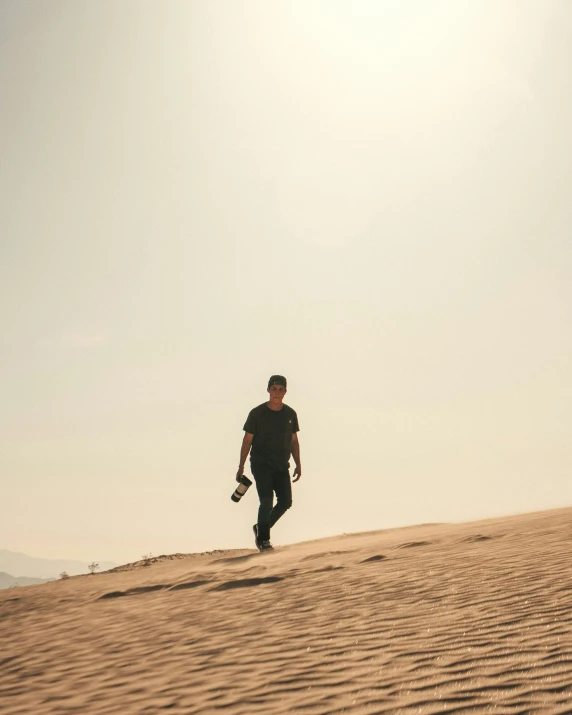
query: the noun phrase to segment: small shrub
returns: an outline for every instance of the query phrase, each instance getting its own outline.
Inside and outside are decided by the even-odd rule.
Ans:
[[[59,576],[61,580],[67,579],[69,578],[69,574],[65,571],[62,571]]]
[[[90,574],[92,574],[93,575],[100,567],[98,563],[94,562],[92,562],[88,567]]]

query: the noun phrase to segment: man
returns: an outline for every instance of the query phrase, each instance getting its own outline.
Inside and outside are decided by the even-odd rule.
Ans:
[[[289,470],[289,461],[291,454],[296,465],[293,481],[297,482],[301,476],[300,448],[297,433],[299,429],[297,414],[292,408],[282,403],[287,391],[287,379],[280,375],[274,375],[269,378],[268,386],[269,400],[251,410],[243,428],[245,432],[240,453],[240,461],[236,478],[238,482],[243,473],[245,463],[250,451],[251,470],[256,484],[260,502],[257,524],[253,526],[256,547],[261,551],[273,549],[270,539],[270,529],[292,504],[292,493]],[[273,506],[274,492],[278,502]]]

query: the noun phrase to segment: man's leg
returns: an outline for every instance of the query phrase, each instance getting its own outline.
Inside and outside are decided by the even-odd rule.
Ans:
[[[258,513],[258,539],[260,543],[270,539],[270,525],[274,494],[273,491],[272,472],[268,469],[263,467],[254,467],[253,465],[252,470],[260,502]]]
[[[270,529],[292,505],[292,491],[290,475],[288,470],[278,472],[274,472],[272,476],[273,487],[277,497],[277,502],[271,512],[269,525]]]

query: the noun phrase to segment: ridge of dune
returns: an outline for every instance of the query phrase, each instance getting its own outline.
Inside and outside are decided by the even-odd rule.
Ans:
[[[431,524],[344,535],[281,547],[266,555],[248,549],[160,556],[106,572],[0,592],[0,709],[4,715],[63,713],[252,713],[441,713],[572,714],[572,508],[457,524]]]

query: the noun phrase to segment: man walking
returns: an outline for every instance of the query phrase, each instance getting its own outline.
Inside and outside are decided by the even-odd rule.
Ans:
[[[289,469],[289,461],[291,454],[296,465],[293,478],[294,483],[301,478],[300,448],[297,433],[299,429],[297,414],[292,408],[282,403],[287,391],[287,379],[280,375],[274,375],[269,378],[268,386],[269,400],[251,410],[243,428],[245,432],[241,448],[239,468],[236,477],[237,482],[243,474],[244,465],[250,451],[251,470],[255,481],[260,501],[257,524],[253,526],[256,546],[261,551],[273,549],[270,539],[270,529],[292,504],[292,493]],[[274,492],[278,502],[273,506]]]

